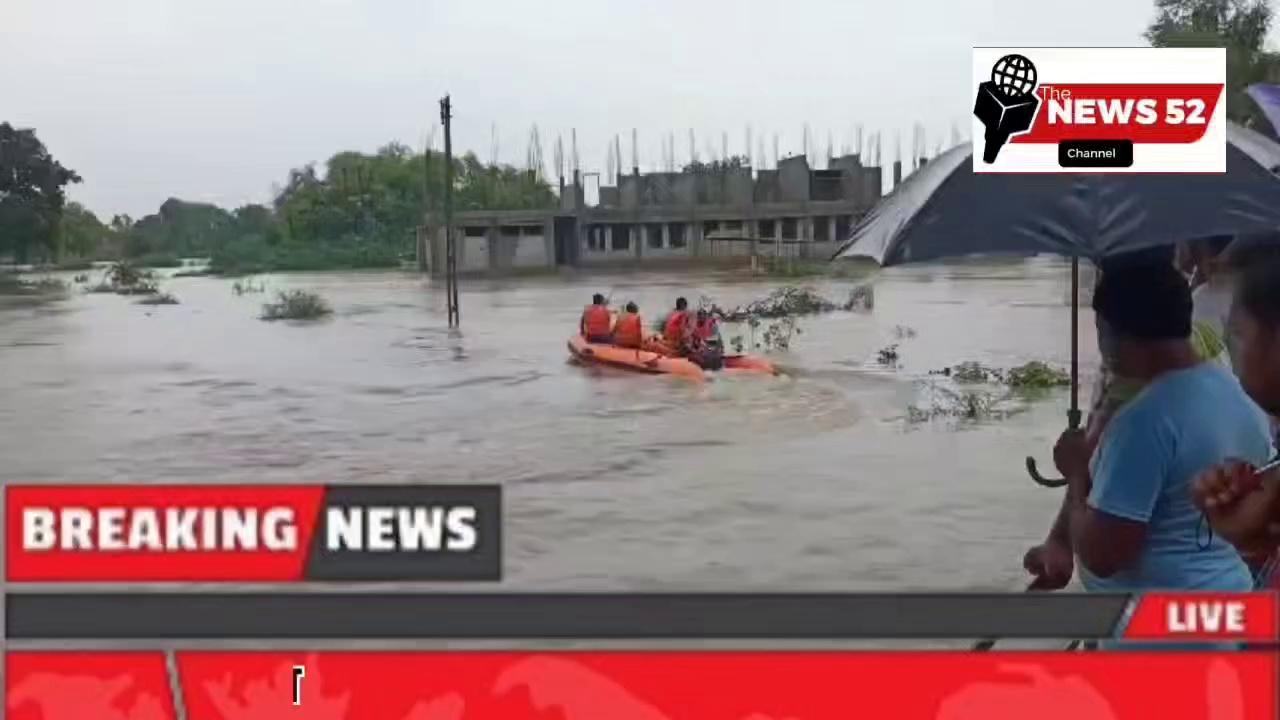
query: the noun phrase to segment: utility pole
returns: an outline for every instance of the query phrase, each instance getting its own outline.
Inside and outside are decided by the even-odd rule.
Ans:
[[[446,286],[449,328],[457,328],[460,324],[460,317],[458,299],[457,264],[454,230],[452,223],[452,205],[453,183],[451,135],[451,99],[447,95],[440,101],[441,117],[444,133],[444,227],[446,235]]]

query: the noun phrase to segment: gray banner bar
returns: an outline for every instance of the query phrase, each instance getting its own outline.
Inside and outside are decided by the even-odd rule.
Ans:
[[[306,579],[318,581],[383,581],[414,580],[501,581],[502,550],[501,485],[420,485],[384,486],[331,485],[326,488],[323,506],[315,527],[305,572]],[[374,549],[362,545],[360,549],[328,548],[332,512],[356,521],[349,529],[358,528],[355,539],[367,542],[374,533],[373,513],[377,511],[397,515],[382,528],[387,531],[384,538],[397,547]],[[463,508],[472,512],[474,545],[463,551],[450,550],[447,546],[432,550],[399,546],[413,538],[449,541],[454,531],[451,523],[444,520],[447,513]],[[435,538],[418,526],[423,535],[400,537],[404,525],[412,522],[413,513],[422,513],[416,522],[423,523],[431,513],[441,513],[431,521],[438,524]]]
[[[1110,637],[1129,601],[1126,595],[1069,594],[945,595],[804,594],[653,594],[273,593],[269,594],[193,593],[8,593],[5,623],[9,639],[380,639],[856,639],[936,639],[990,637],[1032,639]]]

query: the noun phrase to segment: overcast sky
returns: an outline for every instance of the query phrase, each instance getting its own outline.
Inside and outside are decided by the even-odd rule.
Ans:
[[[338,150],[373,150],[394,138],[419,150],[438,115],[437,99],[449,91],[455,104],[454,147],[489,159],[496,122],[500,160],[523,166],[532,124],[540,127],[545,164],[551,172],[555,136],[576,127],[582,169],[604,171],[611,137],[621,133],[624,165],[631,164],[630,129],[638,128],[641,167],[661,166],[664,137],[673,130],[678,159],[688,159],[688,128],[695,128],[701,154],[728,132],[730,152],[741,152],[748,123],[772,155],[771,135],[778,132],[782,154],[801,151],[804,123],[809,123],[817,149],[825,151],[829,131],[838,145],[851,142],[855,125],[881,132],[884,163],[893,161],[895,132],[909,153],[914,122],[925,124],[929,151],[957,125],[964,133],[972,100],[970,48],[974,45],[1136,45],[1153,13],[1151,0],[1078,0],[1067,4],[1037,0],[853,0],[765,2],[761,0],[511,0],[3,0],[0,27],[0,119],[35,128],[54,155],[85,178],[70,194],[107,219],[112,213],[148,214],[169,196],[228,205],[266,201],[290,168],[324,160]]]

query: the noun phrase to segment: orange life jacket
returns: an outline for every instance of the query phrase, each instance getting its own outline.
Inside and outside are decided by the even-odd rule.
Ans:
[[[643,339],[643,328],[641,318],[638,313],[624,313],[619,315],[613,330],[614,344],[624,347],[633,348],[639,348]]]
[[[605,336],[609,335],[611,330],[611,314],[606,306],[592,304],[585,309],[582,318],[582,332],[586,337]]]
[[[677,310],[672,312],[668,317],[664,329],[664,337],[667,343],[674,348],[679,346],[683,342],[684,328],[687,317],[687,311],[681,311]]]
[[[716,323],[714,318],[708,318],[703,322],[696,323],[695,331],[695,337],[699,340],[704,342],[713,338],[716,333]]]

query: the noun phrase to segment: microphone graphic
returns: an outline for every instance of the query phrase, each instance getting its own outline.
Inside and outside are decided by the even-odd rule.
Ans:
[[[1013,54],[1003,57],[993,65],[991,80],[979,84],[973,113],[985,126],[983,161],[988,165],[994,162],[1000,150],[1011,136],[1027,132],[1033,123],[1040,101],[1034,91],[1037,85],[1036,69],[1029,59],[1021,55]]]

